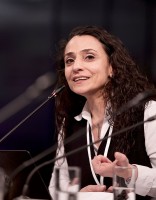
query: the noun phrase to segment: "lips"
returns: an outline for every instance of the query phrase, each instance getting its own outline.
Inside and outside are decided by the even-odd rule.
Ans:
[[[82,80],[86,80],[90,78],[89,77],[83,76],[79,77],[74,77],[73,80],[75,82]]]

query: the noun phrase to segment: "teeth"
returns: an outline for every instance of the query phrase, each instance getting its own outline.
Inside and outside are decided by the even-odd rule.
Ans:
[[[74,80],[75,82],[81,80],[87,80],[89,78],[85,77],[78,77],[80,78],[75,78]]]

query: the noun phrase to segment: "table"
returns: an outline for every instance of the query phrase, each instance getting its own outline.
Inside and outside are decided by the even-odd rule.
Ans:
[[[113,200],[113,195],[112,193],[104,192],[79,192],[78,195],[78,200]]]

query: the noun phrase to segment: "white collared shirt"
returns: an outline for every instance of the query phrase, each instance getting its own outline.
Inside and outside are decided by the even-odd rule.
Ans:
[[[147,155],[149,156],[151,164],[153,168],[151,168],[144,166],[138,165],[134,163],[130,163],[136,165],[138,169],[138,177],[136,183],[136,194],[142,195],[143,196],[148,195],[154,197],[156,197],[156,121],[152,121],[144,124],[145,144]],[[150,101],[144,112],[144,120],[145,120],[150,117],[156,115],[156,101]],[[87,120],[87,121],[91,126],[91,116],[89,112],[88,111],[87,104],[86,104],[83,109],[80,115],[76,116],[75,119],[79,121],[83,118]],[[53,172],[51,178],[49,187],[49,191],[52,197],[54,196],[54,182],[55,178]],[[108,127],[109,126],[107,121],[104,121],[103,124],[101,131],[101,138],[104,137],[107,131]],[[54,168],[55,166],[59,166],[62,164],[63,167],[67,167],[67,160],[65,159],[61,159],[56,162],[55,163]],[[61,148],[58,152],[58,157],[64,154],[64,147],[62,143]],[[67,182],[66,178],[63,179],[64,183]],[[94,139],[92,136],[92,141],[94,141]]]

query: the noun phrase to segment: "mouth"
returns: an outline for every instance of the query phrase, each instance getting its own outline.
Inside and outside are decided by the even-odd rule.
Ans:
[[[90,78],[88,77],[82,76],[84,77],[74,77],[73,80],[75,82],[77,82],[81,80],[88,80]]]

